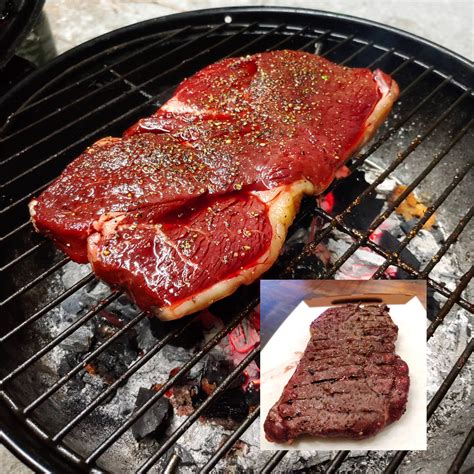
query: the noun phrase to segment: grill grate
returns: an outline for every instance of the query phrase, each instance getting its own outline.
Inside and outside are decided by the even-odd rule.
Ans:
[[[342,17],[338,19],[321,13],[300,14],[290,11],[237,9],[233,11],[234,23],[222,21],[228,12],[216,11],[195,16],[176,16],[174,21],[156,20],[102,38],[57,61],[33,79],[29,79],[7,98],[0,110],[8,111],[0,136],[0,144],[6,153],[0,163],[1,193],[5,200],[1,212],[6,227],[0,242],[2,251],[1,272],[9,281],[0,291],[0,307],[5,313],[3,333],[0,337],[2,354],[38,321],[48,318],[49,312],[94,280],[94,274],[86,275],[37,309],[25,310],[31,290],[44,288],[70,260],[55,250],[50,242],[34,235],[28,222],[26,204],[31,197],[41,192],[84,147],[106,134],[117,134],[164,102],[183,78],[209,63],[224,57],[282,48],[316,51],[334,61],[351,66],[380,67],[392,74],[401,86],[401,119],[390,122],[369,147],[355,157],[350,165],[351,171],[361,167],[376,151],[381,150],[421,111],[436,110],[437,102],[444,105],[419,131],[419,135],[388,164],[371,185],[339,215],[333,216],[313,206],[302,211],[295,228],[305,215],[313,213],[326,221],[326,227],[280,275],[284,276],[308,256],[336,229],[350,236],[354,242],[320,278],[331,278],[360,247],[368,247],[385,259],[373,278],[383,278],[384,270],[393,264],[415,278],[426,278],[429,286],[446,300],[427,330],[429,340],[455,306],[474,312],[465,291],[473,277],[473,266],[458,277],[454,289],[430,275],[441,259],[456,243],[472,218],[473,208],[459,207],[453,230],[421,271],[401,258],[401,251],[413,241],[426,223],[466,181],[473,164],[462,159],[456,173],[395,251],[369,240],[369,236],[430,173],[440,167],[457,150],[464,147],[472,132],[472,91],[464,83],[465,75],[450,74],[453,65],[447,61],[445,69],[393,47],[375,26]],[[176,323],[171,331],[131,364],[123,374],[53,435],[35,420],[35,412],[89,363],[147,316],[140,311],[125,325],[34,399],[25,404],[17,399],[13,382],[70,335],[120,296],[121,292],[111,291],[108,297],[75,320],[71,325],[15,366],[2,369],[0,387],[3,401],[22,423],[78,468],[93,468],[100,458],[133,424],[137,419],[248,315],[259,301],[251,297],[203,348],[197,352],[157,391],[155,395],[85,456],[78,455],[65,442],[65,438],[122,385],[167,345],[186,333],[197,317],[190,317]],[[421,146],[425,146],[448,126],[449,141],[437,140],[431,162],[412,177],[405,191],[378,217],[368,231],[362,232],[346,224],[344,219],[391,174],[400,170]],[[224,380],[215,391],[138,470],[143,473],[152,468],[199,417],[245,369],[259,352],[256,347]],[[428,419],[435,411],[472,354],[473,344],[471,340],[428,405]],[[258,408],[240,424],[202,468],[206,473],[218,464],[239,438],[258,419]],[[474,436],[472,429],[453,461],[452,471],[463,464]],[[286,455],[285,451],[268,457],[262,472],[272,472]],[[348,455],[349,451],[340,451],[326,467],[326,472],[336,472]],[[386,467],[386,472],[394,472],[408,453],[397,452]],[[179,461],[176,454],[169,459],[168,468],[172,469]]]

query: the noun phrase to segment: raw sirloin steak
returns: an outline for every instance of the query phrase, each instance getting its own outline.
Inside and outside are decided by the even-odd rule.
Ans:
[[[399,419],[405,413],[409,387],[408,365],[394,353],[398,329],[391,319],[386,305],[345,305],[327,310],[312,323],[310,328],[311,338],[299,363],[278,401],[270,410],[263,426],[267,439],[274,442],[291,442],[297,437],[304,434],[321,437],[365,438],[376,434],[387,425]]]
[[[77,262],[90,263],[97,276],[113,286],[123,288],[140,307],[153,312],[163,319],[173,319],[194,312],[231,293],[241,284],[249,284],[270,267],[278,256],[303,194],[321,194],[344,168],[346,160],[369,139],[388,114],[398,95],[398,85],[383,72],[341,67],[313,54],[285,50],[223,60],[207,67],[182,82],[171,99],[152,116],[141,120],[127,131],[122,138],[106,137],[93,144],[69,165],[55,182],[30,204],[32,222],[37,230],[53,239],[57,246]]]

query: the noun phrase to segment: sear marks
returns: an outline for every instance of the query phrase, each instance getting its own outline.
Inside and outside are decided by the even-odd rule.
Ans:
[[[306,434],[321,437],[365,438],[376,434],[385,426],[399,419],[405,413],[409,386],[408,365],[394,353],[398,329],[389,316],[388,308],[384,305],[345,305],[327,310],[310,325],[311,338],[295,372],[286,386],[280,399],[271,409],[264,424],[267,439],[276,442],[290,442],[299,435]]]

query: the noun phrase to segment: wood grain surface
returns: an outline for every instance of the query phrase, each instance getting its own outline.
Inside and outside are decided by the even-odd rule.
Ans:
[[[286,318],[303,299],[311,306],[324,306],[357,300],[363,300],[367,299],[390,304],[403,303],[416,296],[426,309],[426,282],[422,280],[356,280],[352,281],[346,280],[262,280],[260,285],[261,299],[260,313],[261,317],[261,335],[262,347],[266,343]]]

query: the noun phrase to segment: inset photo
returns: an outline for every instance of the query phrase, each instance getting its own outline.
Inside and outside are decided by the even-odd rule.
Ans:
[[[426,308],[426,283],[420,280],[374,281],[265,280],[261,281],[261,333],[263,348],[261,355],[261,450],[294,450],[317,451],[342,450],[427,450],[427,421]]]

